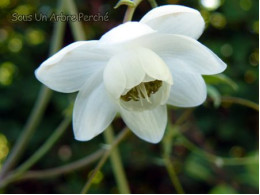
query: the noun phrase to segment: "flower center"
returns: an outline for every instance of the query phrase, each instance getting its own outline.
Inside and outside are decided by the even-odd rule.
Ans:
[[[150,98],[151,94],[153,94],[157,92],[160,88],[162,85],[162,81],[158,80],[153,80],[155,81],[147,82],[143,82],[140,84],[136,86],[130,90],[124,95],[121,95],[120,99],[126,102],[127,102],[131,100],[136,101],[141,101],[142,104],[142,99],[146,99],[147,102],[152,103],[149,98]]]

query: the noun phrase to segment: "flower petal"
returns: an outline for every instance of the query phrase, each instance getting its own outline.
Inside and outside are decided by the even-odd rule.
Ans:
[[[163,33],[178,34],[179,34],[191,37],[195,39],[198,39],[201,35],[204,29],[205,23],[201,15],[197,10],[187,7],[179,5],[164,5],[166,6],[161,6],[150,11],[140,20],[140,22],[148,25],[153,29]]]
[[[147,80],[147,75],[155,80],[159,80],[164,81],[172,85],[172,78],[168,66],[164,62],[157,54],[150,50],[145,48],[139,48],[137,47],[132,50],[126,50],[112,57],[109,61],[104,71],[104,82],[107,90],[113,97],[117,99],[128,90],[140,84],[143,80]]]
[[[101,37],[100,42],[104,44],[104,45],[111,44],[119,43],[131,40],[137,38],[146,34],[149,34],[155,31],[150,28],[150,27],[144,24],[137,22],[128,22],[123,24],[122,24],[112,29],[105,34]]]
[[[136,52],[138,57],[139,57],[138,61],[143,68],[146,74],[149,76],[158,80],[165,81],[171,84],[173,83],[171,74],[170,73],[168,66],[165,63],[156,53],[151,50],[144,48],[138,48],[140,49],[135,49]]]
[[[124,52],[117,55],[116,55],[110,59],[104,71],[104,83],[108,91],[113,97],[117,99],[123,94],[126,89],[129,89],[138,84],[144,79],[145,75],[145,73],[141,66],[139,66],[139,63],[136,63],[136,59],[132,58],[133,57],[126,52]]]
[[[144,112],[138,112],[128,111],[122,108],[121,108],[120,112],[123,119],[127,126],[139,137],[144,140],[148,142],[154,143],[158,143],[162,138],[166,128],[167,120],[167,110],[166,105],[162,106],[159,106],[156,108],[152,110],[142,111]]]
[[[103,84],[99,84],[99,87],[93,87],[97,84],[100,83],[99,79],[93,78],[81,89],[76,99],[75,106],[73,112],[73,127],[75,139],[82,141],[86,141],[91,139],[101,133],[107,128],[114,118],[116,114],[116,109],[114,104],[110,100],[105,89]]]
[[[197,41],[193,39],[186,36],[178,35],[174,35],[154,33],[150,35],[144,36],[132,42],[132,47],[144,47],[148,48],[152,50],[160,56],[165,62],[169,66],[173,66],[174,69],[180,69],[178,70],[207,75],[216,74],[223,72],[226,68],[226,64],[217,56],[213,52],[203,45]]]
[[[104,51],[101,52],[98,46],[97,41],[80,41],[71,44],[61,50],[42,63],[38,69],[35,72],[37,79],[50,88],[56,91],[68,93],[77,91],[80,89],[90,76],[90,75],[103,68],[108,60],[109,54]]]
[[[173,76],[174,81],[174,85],[172,85],[169,98],[167,104],[169,104],[180,107],[192,107],[197,106],[201,104],[205,101],[207,95],[206,86],[206,85],[201,75],[196,73],[192,73],[186,72],[181,71],[170,68],[171,71]]]

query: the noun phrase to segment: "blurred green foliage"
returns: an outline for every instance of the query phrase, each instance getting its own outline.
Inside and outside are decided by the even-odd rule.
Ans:
[[[258,11],[259,1],[255,0],[164,0],[158,1],[158,5],[171,4],[182,4],[199,10],[206,21],[206,30],[199,40],[213,51],[229,65],[224,74],[229,77],[220,77],[217,81],[211,78],[205,78],[211,86],[210,95],[204,105],[197,108],[187,122],[190,127],[185,133],[187,138],[204,150],[217,155],[228,157],[243,157],[258,154],[258,112],[250,108],[228,103],[222,103],[219,95],[239,97],[253,101],[258,103],[259,57],[259,47],[258,43],[259,29]],[[19,136],[37,96],[40,86],[34,75],[34,71],[47,57],[54,23],[49,22],[25,21],[12,21],[12,12],[27,15],[37,13],[51,14],[56,8],[56,2],[49,0],[44,1],[14,0],[0,0],[0,7],[0,101],[0,167]],[[173,141],[170,157],[175,166],[186,193],[258,193],[258,163],[236,166],[218,166],[209,162],[204,158],[189,150],[181,144],[177,144]],[[154,145],[145,142],[132,135],[119,146],[132,193],[176,193],[162,163],[162,152],[160,144]],[[46,180],[30,180],[13,184],[1,192],[7,193],[79,193],[94,165],[90,165],[79,171]],[[72,130],[70,126],[65,134],[45,157],[31,169],[36,170],[42,170],[63,165],[85,156],[100,148],[104,138],[100,136],[88,142],[79,142],[73,139]],[[125,10],[123,6],[115,10],[113,7],[118,1],[92,0],[94,1],[78,0],[76,2],[79,11],[88,15],[100,13],[104,15],[107,11],[109,15],[109,21],[91,21],[83,23],[87,39],[97,39],[104,33],[113,27],[121,23]],[[45,114],[44,118],[30,142],[22,161],[28,158],[51,134],[63,117],[62,113],[75,98],[75,94],[61,94],[55,92]],[[99,174],[90,192],[95,193],[118,193],[109,161]],[[144,0],[137,9],[134,20],[139,20],[145,13],[151,9],[148,3]],[[173,123],[185,109],[170,108],[169,120]],[[64,46],[73,42],[72,34],[67,24],[64,42]],[[117,119],[112,123],[118,133],[124,125],[121,119]]]

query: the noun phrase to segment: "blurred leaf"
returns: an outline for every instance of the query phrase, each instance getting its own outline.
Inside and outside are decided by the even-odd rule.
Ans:
[[[212,194],[237,194],[238,192],[233,188],[232,187],[225,184],[220,184],[222,185],[215,186],[215,187],[211,189],[209,193]]]
[[[201,180],[208,181],[210,180],[212,175],[213,175],[210,169],[200,157],[196,156],[193,154],[191,154],[186,161],[185,167],[185,171],[186,171],[188,175],[196,179]]]
[[[235,90],[239,89],[238,88],[238,85],[231,79],[227,76],[223,74],[219,74],[217,75],[209,75],[211,76],[205,75],[203,77],[204,79],[207,84],[215,84],[213,85],[222,84],[226,84],[233,88]]]
[[[212,99],[214,103],[215,108],[219,107],[221,103],[221,95],[218,90],[214,87],[210,85],[207,85],[207,92],[208,94]]]
[[[257,189],[259,188],[259,165],[256,161],[256,163],[248,164],[245,167],[245,171],[240,174],[239,177],[240,182],[241,182],[248,185],[253,187]],[[251,154],[253,156],[258,156],[258,152],[257,151]]]

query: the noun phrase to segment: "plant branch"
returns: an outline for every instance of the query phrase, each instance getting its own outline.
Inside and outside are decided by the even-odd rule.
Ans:
[[[70,24],[74,39],[78,41],[83,40],[87,39],[86,38],[83,27],[80,21],[70,21]],[[78,13],[74,0],[67,0],[65,1],[64,1],[66,6],[65,7],[66,12],[68,12],[68,14],[73,15],[77,15]]]
[[[63,166],[49,169],[38,171],[29,171],[23,175],[23,177],[19,179],[21,180],[34,179],[45,179],[53,177],[56,177],[60,175],[67,174],[73,171],[75,171],[84,167],[96,161],[105,153],[105,149],[100,149],[94,153],[89,155],[84,158],[71,163]]]
[[[129,133],[130,132],[128,128],[125,128],[117,137],[106,152],[105,153],[98,163],[96,167],[90,177],[87,181],[83,188],[81,192],[83,194],[87,193],[87,192],[90,188],[93,180],[95,177],[97,173],[102,167],[109,157],[114,148],[126,137]]]
[[[158,5],[156,1],[157,0],[148,0],[148,1],[150,4],[152,8],[156,8]]]
[[[30,115],[29,119],[24,128],[22,134],[19,138],[6,161],[1,171],[0,180],[4,178],[8,171],[12,169],[18,162],[30,139],[39,123],[45,109],[49,100],[51,95],[51,91],[47,88],[44,86],[42,86],[35,105]]]
[[[227,97],[222,97],[222,103],[234,103],[242,105],[253,109],[259,112],[259,105],[249,100],[243,99],[241,98],[235,97],[225,96]]]
[[[173,138],[177,135],[176,127],[186,121],[188,117],[192,114],[193,110],[194,109],[186,109],[184,112],[172,126],[170,122],[169,124],[169,128],[164,137],[163,142],[162,140],[163,150],[163,158],[166,169],[174,187],[177,192],[177,193],[182,194],[184,193],[184,190],[178,177],[173,164],[171,161],[170,156],[172,145]]]
[[[178,194],[183,194],[185,193],[180,181],[178,178],[178,177],[172,162],[171,161],[169,157],[169,155],[164,154],[163,157],[165,165],[166,168],[171,180],[173,185],[174,185],[174,187]]]
[[[18,179],[22,176],[22,174],[38,161],[40,158],[44,156],[47,152],[54,144],[60,137],[65,131],[68,125],[70,124],[71,120],[71,116],[67,116],[61,123],[51,136],[35,153],[26,161],[15,170],[8,175],[0,182],[0,186],[1,188]]]
[[[181,143],[187,148],[198,155],[202,157],[206,160],[218,166],[235,166],[248,164],[257,163],[259,160],[257,155],[251,157],[235,158],[223,157],[212,154],[203,150],[199,147],[197,146],[189,140],[183,135],[179,132],[179,136],[180,136],[182,142]]]
[[[127,22],[132,20],[133,15],[137,7],[142,1],[143,0],[133,0],[133,1],[135,5],[133,6],[128,6],[123,20],[123,23]]]
[[[111,153],[110,158],[114,174],[119,190],[120,193],[123,194],[130,194],[130,191],[128,183],[124,169],[122,163],[120,155],[117,147],[115,147]],[[104,132],[104,136],[107,144],[111,145],[112,144],[114,140],[114,136],[112,127],[110,125]]]

